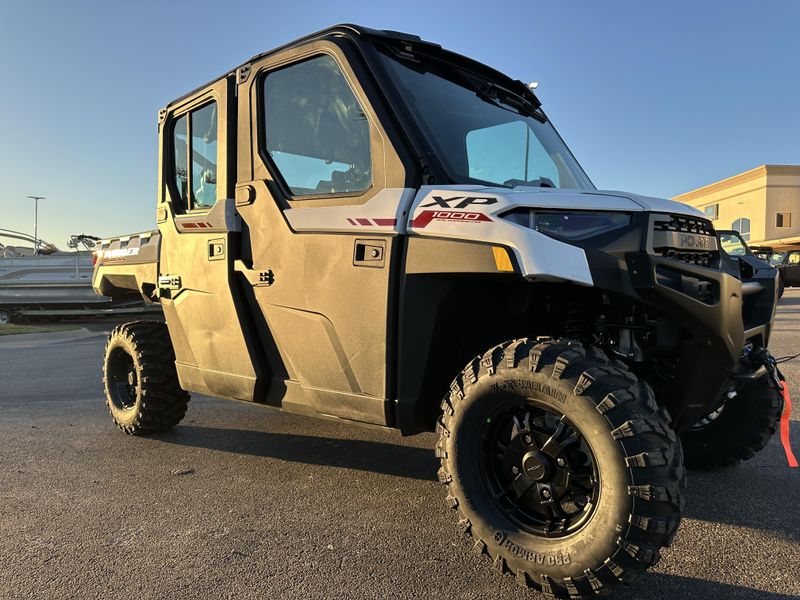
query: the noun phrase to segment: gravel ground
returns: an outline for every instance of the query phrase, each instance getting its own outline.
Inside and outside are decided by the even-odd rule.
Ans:
[[[436,481],[432,434],[403,439],[398,434],[283,414],[263,407],[196,397],[184,422],[171,433],[149,438],[126,437],[113,426],[101,399],[99,368],[107,322],[90,327],[98,336],[37,347],[16,347],[7,340],[0,343],[0,598],[417,598],[541,598],[493,572],[489,562],[472,554],[468,541],[457,533],[454,516],[445,506],[443,488]],[[768,600],[800,597],[800,471],[788,469],[777,436],[758,457],[728,472],[690,475],[686,514],[678,536],[657,567],[636,584],[617,593],[614,598],[752,598]],[[791,290],[781,302],[771,349],[777,357],[800,351],[800,291]],[[800,359],[785,366],[799,406]],[[796,410],[793,442],[800,452],[800,429]]]

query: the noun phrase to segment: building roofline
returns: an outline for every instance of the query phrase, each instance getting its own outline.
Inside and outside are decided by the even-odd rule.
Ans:
[[[730,187],[756,179],[767,174],[767,165],[760,165],[760,166],[701,187],[680,194],[673,197],[676,200],[685,202],[700,196],[723,190]]]
[[[722,191],[731,187],[770,175],[785,174],[795,174],[800,175],[800,165],[785,165],[763,164],[754,168],[718,181],[680,194],[673,197],[674,200],[685,202],[692,200],[698,197],[708,195],[712,193]]]

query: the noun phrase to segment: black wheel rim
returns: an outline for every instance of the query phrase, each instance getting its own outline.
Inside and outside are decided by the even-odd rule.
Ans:
[[[690,427],[690,431],[697,431],[709,428],[710,427],[715,424],[724,411],[726,404],[724,401],[719,407],[701,419],[696,423]]]
[[[137,400],[138,376],[133,359],[129,353],[121,348],[113,348],[109,354],[107,368],[107,384],[112,403],[118,410],[131,410],[135,405]]]
[[[567,536],[579,530],[589,522],[596,507],[599,494],[599,473],[596,460],[586,440],[577,427],[564,415],[531,403],[519,403],[500,407],[485,419],[480,435],[479,460],[482,478],[494,503],[504,516],[521,529],[534,535],[551,538]]]

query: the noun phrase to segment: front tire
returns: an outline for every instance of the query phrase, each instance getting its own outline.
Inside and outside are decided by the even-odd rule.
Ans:
[[[537,342],[522,339],[502,344],[472,360],[454,381],[437,428],[440,436],[436,451],[441,463],[438,479],[448,487],[447,503],[458,512],[459,527],[473,537],[475,550],[490,557],[499,571],[512,573],[521,584],[561,597],[588,597],[621,583],[630,583],[658,560],[660,547],[669,545],[679,526],[685,480],[680,444],[668,423],[666,412],[657,408],[651,390],[620,363],[611,361],[602,351],[568,340]]]
[[[175,357],[166,324],[158,321],[137,321],[118,326],[112,330],[106,346],[103,366],[106,403],[114,421],[121,430],[130,435],[146,435],[169,430],[180,422],[186,413],[190,396],[180,386],[175,366]]]
[[[731,467],[751,458],[758,452],[764,448],[774,434],[782,412],[783,402],[781,394],[772,384],[768,375],[743,385],[735,397],[725,400],[721,406],[681,435],[685,456],[685,463],[687,468],[699,470],[717,470]]]

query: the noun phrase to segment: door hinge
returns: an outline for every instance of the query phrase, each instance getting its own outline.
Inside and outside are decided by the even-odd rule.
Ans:
[[[236,72],[236,82],[238,86],[246,82],[249,77],[251,70],[251,64],[246,64],[239,67]]]
[[[275,278],[273,271],[270,269],[263,270],[251,269],[246,266],[242,260],[236,260],[234,263],[234,270],[243,274],[249,283],[254,287],[267,287],[273,285]]]
[[[180,290],[182,282],[181,281],[181,277],[177,275],[160,275],[158,281],[159,289],[164,290]]]

